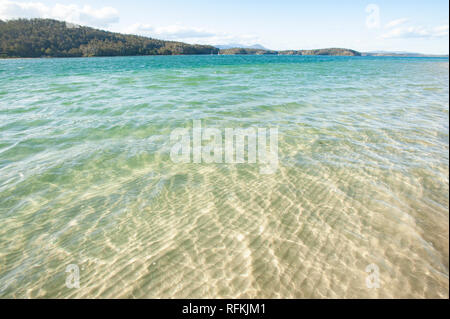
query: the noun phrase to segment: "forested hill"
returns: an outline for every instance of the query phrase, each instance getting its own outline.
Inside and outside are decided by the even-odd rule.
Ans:
[[[6,21],[0,20],[0,58],[9,58],[20,57],[24,58],[43,57],[77,57],[110,56],[159,55],[219,54],[218,53],[226,55],[243,54],[260,55],[264,54],[287,55],[335,55],[358,56],[362,54],[351,49],[335,48],[312,50],[294,50],[278,51],[254,48],[232,48],[219,50],[218,48],[208,45],[193,45],[179,42],[159,40],[141,36],[120,34],[72,24],[61,21],[46,19],[19,19]]]
[[[0,21],[0,58],[13,57],[75,57],[108,56],[158,55],[208,54],[217,54],[219,49],[206,45],[192,45],[180,42],[158,40],[146,37],[109,32],[49,19],[17,19],[19,20]]]

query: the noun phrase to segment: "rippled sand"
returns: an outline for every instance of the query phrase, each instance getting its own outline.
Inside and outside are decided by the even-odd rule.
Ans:
[[[75,59],[0,60],[0,297],[120,298],[448,298],[449,280],[449,115],[448,59],[396,58],[268,57],[191,57],[184,56]],[[170,158],[170,133],[174,128],[192,126],[192,119],[201,119],[204,126],[222,129],[229,127],[277,127],[279,131],[279,169],[273,175],[261,175],[258,164],[174,164]],[[80,266],[80,288],[66,288],[66,268],[70,263]],[[379,268],[379,288],[368,288],[366,266],[374,264]]]

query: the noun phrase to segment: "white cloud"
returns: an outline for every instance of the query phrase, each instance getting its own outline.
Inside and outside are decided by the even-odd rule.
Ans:
[[[408,21],[410,21],[406,18],[401,18],[399,19],[393,20],[389,22],[385,25],[385,28],[390,28],[398,26],[407,22]]]
[[[195,27],[183,26],[178,24],[158,27],[147,24],[137,23],[121,31],[125,33],[147,36],[164,40],[182,41],[184,42],[202,44],[219,44],[236,43],[244,45],[259,43],[261,40],[257,37],[252,35],[234,35]]]
[[[428,28],[421,26],[403,26],[391,29],[391,30],[381,35],[381,38],[387,39],[392,38],[428,38],[445,37],[449,35],[449,25],[443,25],[436,27],[432,28]]]
[[[208,31],[199,28],[180,26],[182,25],[173,25],[161,27],[155,27],[148,24],[134,24],[125,30],[126,33],[138,34],[143,35],[149,35],[163,37],[166,39],[171,39],[198,38],[202,38],[214,36],[214,34]]]
[[[17,18],[49,18],[71,22],[86,25],[101,27],[105,27],[112,23],[119,22],[119,13],[115,8],[109,7],[104,7],[97,9],[87,5],[81,7],[75,4],[64,5],[62,4],[56,4],[53,6],[47,6],[39,2],[20,2],[5,0],[0,0],[0,19],[7,20]]]

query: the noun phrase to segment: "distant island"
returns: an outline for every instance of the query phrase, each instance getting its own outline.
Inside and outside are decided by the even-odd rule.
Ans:
[[[309,50],[287,50],[279,51],[263,49],[245,48],[232,48],[228,49],[221,49],[218,53],[225,55],[245,54],[256,55],[321,55],[344,56],[361,56],[360,52],[354,50],[341,48],[332,48]]]
[[[379,56],[400,57],[448,57],[448,55],[439,55],[425,54],[412,52],[394,51],[393,52],[389,51],[374,51],[372,52],[364,52],[363,51],[362,56]]]
[[[142,36],[121,34],[51,19],[18,19],[6,21],[0,20],[0,58],[30,58],[53,57],[82,57],[115,56],[160,55],[287,55],[317,55],[340,56],[427,56],[416,53],[394,52],[359,52],[354,50],[342,48],[332,48],[309,50],[285,50],[279,51],[267,49],[260,45],[241,47],[233,47],[236,45],[194,45],[181,42],[160,40]]]

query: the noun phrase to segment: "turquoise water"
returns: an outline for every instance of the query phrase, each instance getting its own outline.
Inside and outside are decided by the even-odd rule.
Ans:
[[[449,281],[449,67],[448,58],[318,57],[288,56],[153,56],[108,58],[0,60],[0,297],[115,298],[205,298],[210,297],[311,298],[448,297]],[[170,156],[172,130],[192,127],[193,120],[200,120],[206,128],[278,128],[279,166],[275,174],[261,175],[258,164],[173,163]],[[66,287],[66,267],[72,263],[80,268],[79,289]],[[374,264],[378,269],[379,288],[368,288],[366,266]]]

